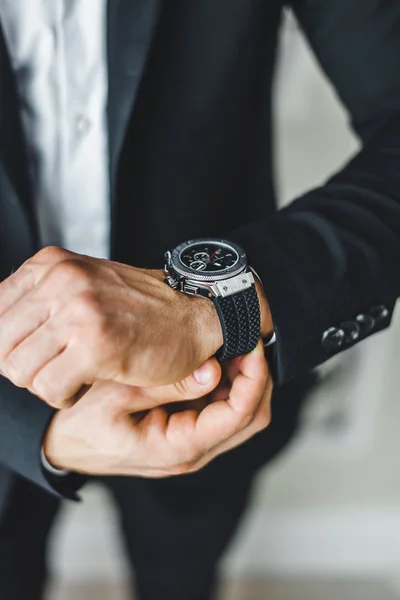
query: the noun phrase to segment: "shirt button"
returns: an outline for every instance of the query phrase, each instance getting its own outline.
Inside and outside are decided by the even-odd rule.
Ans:
[[[338,351],[345,341],[345,332],[341,329],[333,327],[325,331],[322,337],[321,344],[324,350],[330,353]]]
[[[76,132],[79,137],[82,137],[86,135],[90,129],[91,125],[91,123],[89,119],[83,115],[78,115],[75,120],[75,128]]]

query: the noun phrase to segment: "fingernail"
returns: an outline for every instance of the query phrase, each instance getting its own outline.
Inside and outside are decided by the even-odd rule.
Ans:
[[[211,371],[209,365],[205,362],[200,368],[195,371],[193,375],[195,379],[199,384],[204,385],[208,384],[210,382],[211,376]]]

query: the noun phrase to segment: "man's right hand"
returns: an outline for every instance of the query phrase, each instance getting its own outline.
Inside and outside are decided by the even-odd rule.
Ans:
[[[250,355],[233,360],[227,365],[222,382],[218,385],[221,375],[220,366],[213,358],[204,365],[204,371],[210,370],[208,381],[201,386],[192,375],[180,384],[149,388],[137,388],[111,382],[96,383],[73,407],[62,410],[55,415],[45,438],[44,449],[47,458],[54,467],[90,474],[154,477],[163,477],[195,471],[204,466],[218,455],[244,442],[269,424],[272,383],[261,342]],[[200,403],[187,403],[177,411],[161,404],[183,401],[195,398],[204,398]]]

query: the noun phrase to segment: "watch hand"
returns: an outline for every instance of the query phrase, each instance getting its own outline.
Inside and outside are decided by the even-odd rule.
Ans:
[[[209,257],[209,261],[211,261],[211,260],[214,256],[219,250],[218,248],[215,252],[214,250],[214,253]]]

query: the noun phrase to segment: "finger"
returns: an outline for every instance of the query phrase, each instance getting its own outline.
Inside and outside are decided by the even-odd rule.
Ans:
[[[30,291],[56,263],[66,259],[71,253],[60,248],[52,247],[41,249],[36,255],[25,262],[16,272],[11,274],[7,279],[0,283],[0,318],[9,307],[16,303]]]
[[[201,383],[192,375],[181,382],[172,385],[148,387],[140,387],[130,386],[131,394],[123,396],[125,404],[122,403],[117,406],[117,410],[121,410],[130,413],[152,409],[160,405],[176,405],[181,402],[187,402],[187,409],[193,401],[193,408],[198,411],[198,406],[196,403],[209,394],[218,384],[221,374],[221,367],[215,359],[211,359],[203,364],[203,371],[201,376],[195,375],[204,383]],[[173,407],[167,411],[170,414],[175,411]],[[205,376],[205,371],[208,371],[208,377]]]
[[[64,408],[71,405],[71,398],[74,398],[83,385],[91,384],[96,377],[86,350],[75,345],[62,349],[62,340],[48,347],[48,353],[56,352],[58,347],[59,353],[38,370],[37,363],[32,366],[31,388],[33,392],[52,406],[58,408]],[[194,374],[178,384],[149,388],[129,386],[130,393],[123,395],[115,410],[129,413],[151,409],[160,405],[195,399],[205,396],[217,386],[221,375],[221,368],[215,359],[210,359],[202,368],[202,375],[196,374],[197,381]],[[47,349],[45,345],[48,340],[44,337],[42,360]],[[206,378],[205,371],[209,372]],[[39,363],[41,358],[37,357]]]
[[[250,425],[256,413],[267,382],[268,374],[262,347],[258,346],[252,353],[243,358],[240,364],[240,372],[234,382],[228,399],[216,401],[206,406],[195,421],[193,430],[190,434],[192,444],[201,456],[227,440]],[[183,413],[179,413],[171,418],[169,428],[169,437],[179,443],[180,430],[178,426],[180,422],[178,417]]]
[[[196,429],[198,437],[210,448],[215,446],[237,433],[249,425],[253,419],[264,391],[268,376],[268,369],[261,342],[253,352],[243,357],[240,363],[240,371],[234,380],[227,399],[213,402],[207,406],[199,416]]]
[[[179,412],[190,410],[195,411],[198,415],[206,407],[209,402],[210,395],[207,395],[197,399],[193,399],[180,402],[171,403],[164,405],[169,415]]]
[[[270,403],[272,391],[272,379],[269,377],[252,421],[249,425],[236,434],[213,447],[210,446],[207,451],[194,443],[196,429],[199,418],[198,412],[191,410],[187,410],[171,415],[169,419],[166,431],[167,439],[175,450],[177,473],[193,472],[202,468],[219,455],[232,449],[242,444],[269,425],[270,421]]]
[[[49,319],[49,309],[45,302],[33,299],[28,292],[24,297],[11,306],[0,318],[0,363],[4,367],[4,371],[7,371],[5,363],[10,353],[22,342]]]
[[[32,289],[36,283],[36,275],[32,269],[25,267],[21,267],[19,270],[0,283],[0,317],[14,304],[19,301],[22,297]]]
[[[194,400],[202,397],[208,394],[217,387],[221,379],[221,368],[216,359],[212,358],[207,361],[196,371],[191,375],[178,383],[164,386],[157,386],[145,388],[140,388],[142,391],[143,401],[149,402],[148,408],[155,406],[161,403],[165,404],[168,403],[181,402],[187,400]]]
[[[233,381],[240,372],[240,364],[243,358],[242,356],[237,358],[229,361],[223,365],[222,371],[222,375],[221,380],[217,388],[212,392],[212,396],[208,402],[215,402],[221,400],[228,400],[231,390]]]
[[[144,390],[143,397],[145,402],[145,394],[149,400],[152,399],[156,402],[152,405],[155,406],[158,400],[163,403],[181,402],[187,400],[195,400],[204,396],[212,392],[217,395],[218,399],[222,399],[227,400],[229,397],[230,383],[232,383],[240,372],[240,365],[245,357],[239,357],[231,361],[224,368],[224,374],[226,379],[221,388],[215,389],[221,384],[222,372],[220,364],[214,359],[210,359],[191,375],[179,383],[166,386],[157,386],[145,388],[140,388]],[[261,361],[264,363],[263,349],[261,353]],[[147,408],[151,408],[150,404]]]
[[[61,353],[47,363],[34,377],[32,383],[32,391],[47,402],[47,403],[56,408],[62,408],[70,403],[71,398],[75,396],[84,385],[89,385],[95,381],[95,375],[93,372],[93,367],[87,349],[78,345],[69,345]]]
[[[141,431],[150,434],[150,437],[153,433],[163,439],[165,436],[169,417],[167,411],[162,407],[157,407],[147,412],[142,418],[141,418],[137,424]]]
[[[272,378],[269,377],[254,418],[250,425],[245,428],[222,443],[214,447],[210,452],[200,459],[197,464],[193,466],[193,470],[197,470],[201,468],[218,456],[231,450],[241,445],[250,439],[255,435],[270,425],[271,417],[271,399],[273,387]]]
[[[33,381],[37,373],[47,365],[51,360],[59,355],[65,348],[66,340],[62,338],[60,330],[55,328],[52,320],[50,319],[16,346],[10,353],[3,363],[5,374],[16,386],[30,388],[33,392]]]
[[[225,383],[231,387],[235,379],[240,372],[241,368],[241,364],[245,356],[240,356],[236,358],[229,361],[223,365],[223,379]]]
[[[234,377],[231,390],[227,402],[237,414],[239,418],[254,414],[254,411],[258,404],[259,399],[264,391],[269,374],[268,365],[265,358],[263,343],[260,340],[256,348],[249,354],[243,357],[240,363],[238,374]]]

